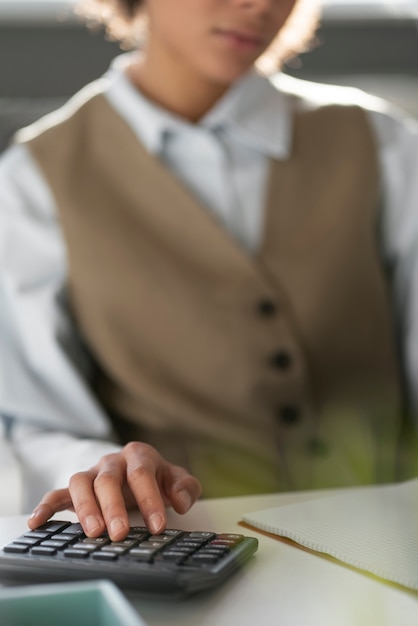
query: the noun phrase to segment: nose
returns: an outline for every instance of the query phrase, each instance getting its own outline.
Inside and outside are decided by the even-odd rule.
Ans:
[[[259,14],[270,14],[275,9],[276,11],[281,0],[235,0],[237,5],[242,9],[240,10],[245,10],[248,12],[255,12]]]
[[[275,3],[277,6],[278,0],[236,0],[237,4],[244,8],[248,7],[249,8],[271,8]]]

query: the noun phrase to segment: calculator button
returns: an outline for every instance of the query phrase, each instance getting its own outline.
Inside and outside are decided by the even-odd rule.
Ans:
[[[57,549],[52,547],[48,547],[43,545],[38,545],[40,546],[35,546],[31,549],[31,553],[35,555],[42,556],[53,556],[57,553]]]
[[[137,541],[133,540],[123,540],[118,542],[113,542],[109,545],[117,547],[115,546],[121,547],[125,549],[129,549],[137,545],[138,543]]]
[[[190,558],[193,563],[209,564],[213,564],[217,562],[219,558],[219,557],[214,555],[208,554],[202,554],[198,552],[193,554]]]
[[[137,548],[133,548],[129,553],[129,557],[130,557],[135,560],[148,562],[146,561],[151,561],[155,555],[158,551],[154,549],[148,548],[149,549]]]
[[[180,545],[175,544],[174,546],[168,546],[166,550],[168,551],[172,551],[173,550],[177,552],[181,552],[181,553],[186,555],[190,554],[195,551],[195,547],[191,547]]]
[[[185,541],[181,540],[178,544],[179,545],[183,545],[187,546],[191,548],[193,547],[196,551],[198,549],[207,543],[205,540],[200,540],[196,539],[194,540],[189,540]]]
[[[97,545],[91,544],[86,544],[82,542],[78,542],[72,546],[73,549],[78,550],[87,551],[85,552],[91,553],[98,549]]]
[[[163,534],[178,538],[184,535],[184,531],[179,530],[175,529],[166,529]]]
[[[215,538],[216,537],[216,533],[206,532],[190,532],[186,535],[191,539],[196,539],[203,540],[207,541]]]
[[[76,536],[66,533],[58,533],[56,534],[55,534],[51,537],[50,538],[57,541],[62,541],[67,542],[67,543],[75,540]]]
[[[146,539],[150,536],[150,533],[146,532],[129,532],[126,538],[127,539],[131,539],[137,541],[142,541]]]
[[[231,548],[238,544],[235,540],[227,539],[216,539],[210,542],[211,545],[217,545]]]
[[[165,545],[160,542],[156,542],[149,540],[146,541],[142,542],[140,545],[141,548],[145,548],[160,549]]]
[[[59,521],[50,521],[34,530],[39,531],[46,531],[52,533],[53,533],[59,532],[70,527],[70,523],[69,522]]]
[[[116,555],[117,556],[121,556],[127,553],[129,551],[119,546],[111,546],[109,545],[102,548],[102,551],[107,553]]]
[[[63,554],[66,557],[79,559],[83,559],[87,557],[90,553],[88,551],[83,549],[83,550],[71,548],[64,550]]]
[[[118,555],[123,555],[127,553],[129,549],[130,548],[119,545],[115,545],[111,544],[103,547],[102,550],[111,553]]]
[[[219,546],[212,546],[210,543],[209,546],[206,546],[200,550],[199,549],[199,554],[211,554],[219,556],[222,556],[228,552],[229,551]]]
[[[13,543],[8,545],[3,548],[4,552],[9,553],[18,553],[20,554],[25,553],[29,551],[29,546],[22,544]]]
[[[243,535],[237,534],[224,533],[222,534],[218,534],[217,537],[218,540],[231,540],[235,542],[236,544],[240,542],[244,539]]]
[[[93,545],[100,547],[100,546],[104,546],[110,543],[110,540],[106,537],[98,537],[96,538],[88,538],[82,539],[81,543],[84,545],[84,544]]]
[[[148,535],[150,534],[147,527],[143,526],[132,526],[134,527],[130,527],[130,533],[144,533]]]
[[[25,532],[24,537],[33,537],[41,539],[45,539],[51,537],[52,533],[45,531],[30,531],[26,533]]]
[[[174,537],[164,534],[160,535],[154,535],[153,534],[149,541],[155,542],[161,544],[167,544],[172,542],[176,539]]]
[[[69,545],[69,541],[57,541],[53,539],[43,541],[41,545],[45,547],[51,547],[57,549],[61,549],[65,548]]]
[[[31,546],[39,544],[41,541],[41,539],[34,537],[30,537],[22,536],[14,540],[14,543],[22,544],[24,545]]]
[[[182,562],[186,557],[186,556],[188,556],[181,552],[173,550],[168,550],[159,554],[156,558],[156,560],[160,560],[169,561],[173,562],[178,563]]]
[[[65,529],[65,533],[77,536],[85,535],[85,534],[80,523],[74,523],[73,524],[69,524]]]
[[[96,551],[98,552],[96,552],[92,554],[92,558],[96,560],[109,561],[115,561],[118,559],[118,555],[110,552]]]

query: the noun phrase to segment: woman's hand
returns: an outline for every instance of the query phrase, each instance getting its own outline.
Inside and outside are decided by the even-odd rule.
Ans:
[[[129,530],[128,509],[138,507],[151,533],[156,534],[164,530],[166,523],[165,506],[172,506],[177,513],[186,513],[200,496],[201,488],[199,481],[183,468],[169,463],[152,447],[140,442],[130,442],[120,452],[106,455],[91,469],[73,475],[70,480],[69,487],[48,492],[34,510],[28,522],[30,528],[33,529],[45,523],[54,513],[64,510],[74,510],[87,536],[96,538],[107,529],[112,540],[117,541],[125,538]]]

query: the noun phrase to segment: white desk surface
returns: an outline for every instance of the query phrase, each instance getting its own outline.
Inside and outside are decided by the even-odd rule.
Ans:
[[[258,624],[265,626],[418,626],[418,594],[389,585],[340,565],[268,537],[251,532],[237,525],[243,513],[319,496],[319,492],[257,496],[208,500],[202,500],[184,517],[169,511],[169,525],[187,530],[211,530],[221,532],[238,532],[256,536],[259,540],[259,548],[254,558],[221,588],[182,600],[168,601],[141,599],[129,593],[128,597],[149,626],[254,626]],[[26,517],[0,517],[0,545],[4,545],[26,529]],[[60,514],[61,519],[68,519],[70,514]],[[133,523],[140,521],[133,516]]]

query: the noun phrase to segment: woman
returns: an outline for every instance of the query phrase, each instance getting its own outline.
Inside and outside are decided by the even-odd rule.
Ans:
[[[108,27],[119,30],[127,24],[140,33],[137,17],[146,18],[146,38],[139,53],[121,57],[105,77],[86,88],[60,111],[22,132],[1,165],[3,233],[17,234],[21,246],[4,244],[3,319],[5,380],[0,409],[12,417],[11,436],[31,486],[48,491],[29,519],[33,529],[59,510],[74,508],[88,536],[97,536],[107,528],[113,541],[123,538],[128,530],[128,508],[138,506],[153,534],[165,528],[165,505],[185,513],[201,493],[211,496],[396,480],[412,472],[401,444],[405,421],[404,401],[415,408],[412,384],[405,393],[401,373],[405,367],[409,384],[415,376],[416,331],[413,314],[416,300],[413,278],[417,241],[416,134],[380,111],[381,104],[347,90],[321,90],[312,96],[312,87],[278,77],[274,84],[262,74],[274,48],[279,63],[291,52],[297,52],[312,35],[312,4],[286,0],[153,0],[144,2],[98,3]],[[401,359],[395,337],[402,337]]]

